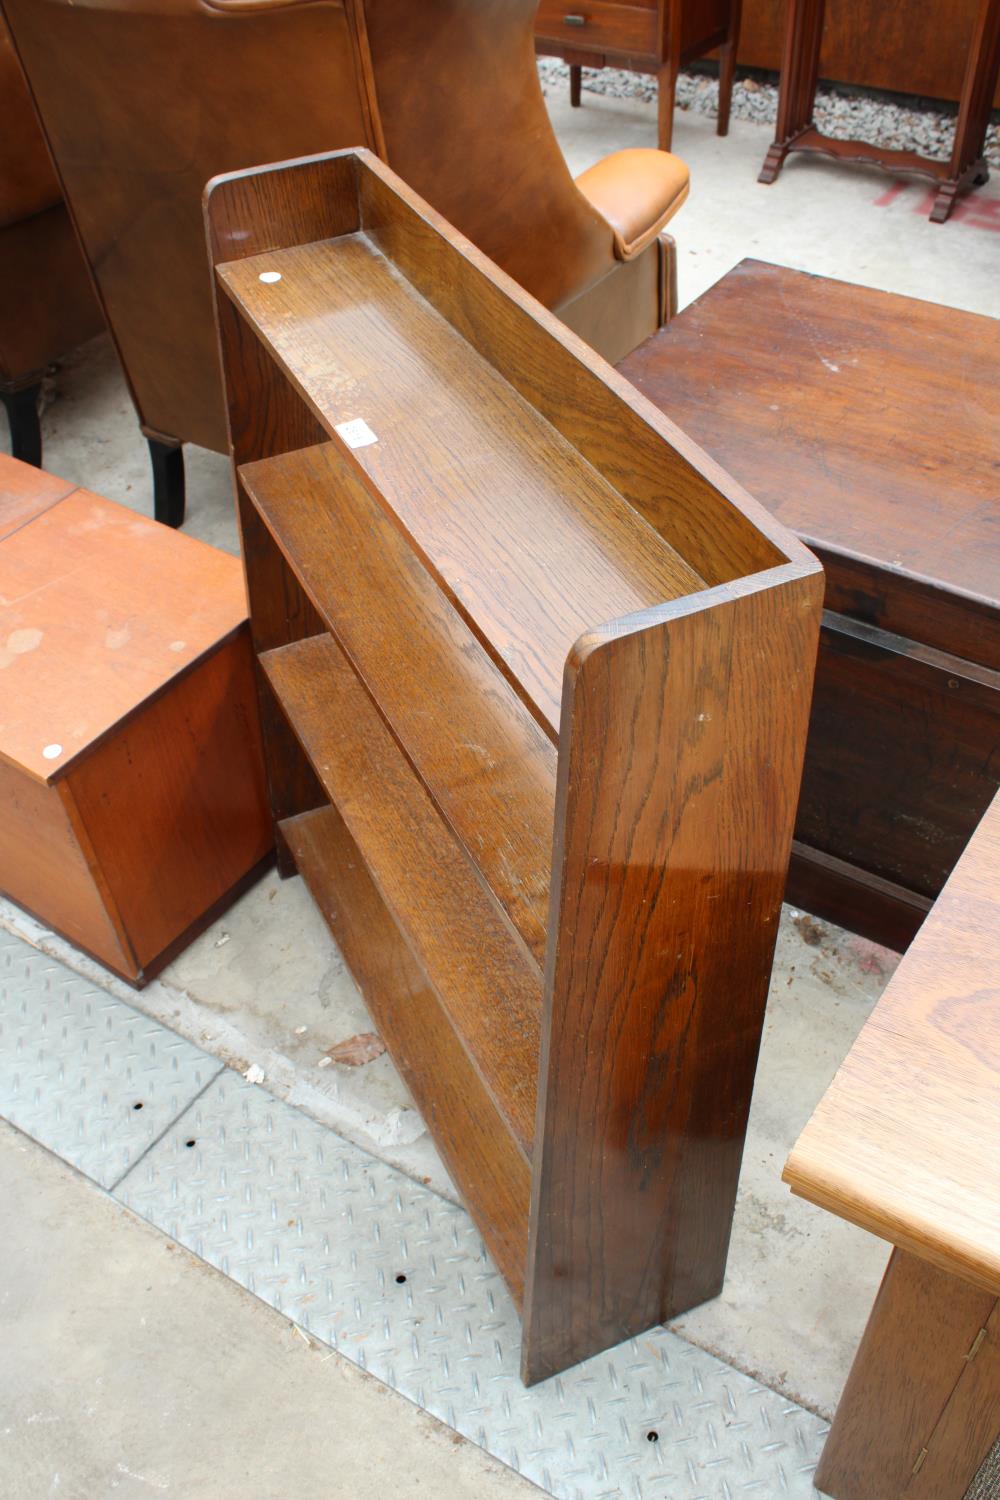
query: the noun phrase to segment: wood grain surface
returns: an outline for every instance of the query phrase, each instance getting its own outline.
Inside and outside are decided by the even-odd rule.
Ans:
[[[75,490],[0,542],[0,755],[38,780],[52,780],[145,700],[157,692],[246,619],[246,597],[237,560],[87,491]]]
[[[995,1295],[1000,1293],[1000,1154],[997,1150],[997,1122],[1000,1117],[1000,799],[994,802],[909,951],[789,1156],[783,1176],[794,1192]]]
[[[1000,590],[1000,510],[995,463],[1000,441],[1000,324],[997,320],[746,259],[618,367],[729,470],[765,506],[809,542],[880,562],[885,568],[934,581],[957,596],[997,601]]]
[[[75,490],[75,485],[13,458],[7,454],[0,454],[0,541]]]
[[[961,1500],[1000,1429],[1000,1321],[997,1298],[899,1249],[893,1253],[850,1374],[816,1474],[817,1487],[834,1500]]]
[[[471,863],[464,858],[346,659],[330,636],[325,635],[267,652],[260,660],[279,701],[382,896],[496,1106],[527,1157],[531,1154],[537,1089],[541,980],[537,966],[521,949],[508,922],[486,895]]]
[[[539,967],[545,961],[557,753],[489,655],[436,586],[382,506],[330,443],[242,467],[240,480],[312,601],[372,696],[434,802],[516,928]],[[352,558],[348,587],[344,587],[344,558]]]
[[[357,418],[366,422],[378,441],[347,452],[480,639],[490,642],[544,727],[557,735],[564,663],[572,644],[594,620],[609,620],[700,588],[704,581],[621,497],[468,343],[422,300],[365,237],[351,234],[333,241],[251,257],[219,269],[220,282],[252,322],[329,430]],[[261,273],[281,275],[277,284],[260,283]]]

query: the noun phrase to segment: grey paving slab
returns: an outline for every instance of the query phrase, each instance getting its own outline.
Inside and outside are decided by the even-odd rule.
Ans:
[[[113,1185],[223,1068],[214,1058],[14,936],[0,932],[0,1115],[107,1188]]]
[[[554,1495],[571,1500],[733,1500],[737,1496],[806,1498],[815,1495],[811,1477],[827,1428],[823,1421],[669,1331],[657,1330],[527,1391],[518,1380],[519,1324],[513,1305],[467,1213],[228,1071],[215,1080],[118,1186],[119,1199],[313,1334]]]

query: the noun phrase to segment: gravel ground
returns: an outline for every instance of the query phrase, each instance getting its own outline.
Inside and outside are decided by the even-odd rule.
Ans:
[[[915,150],[927,156],[948,159],[955,126],[955,114],[933,109],[919,110],[861,95],[821,90],[817,93],[815,115],[817,126],[831,136],[866,140],[890,148]],[[652,103],[656,98],[656,83],[651,76],[608,68],[601,70],[583,69],[583,90],[615,98],[635,98]],[[764,124],[776,121],[778,86],[748,79],[735,82],[732,105],[732,117]],[[678,83],[677,108],[715,115],[717,107],[718,81],[710,76],[681,73]],[[568,88],[568,66],[556,58],[539,58],[538,63],[543,88]],[[989,165],[1000,169],[1000,127],[992,126],[987,136],[986,154]]]

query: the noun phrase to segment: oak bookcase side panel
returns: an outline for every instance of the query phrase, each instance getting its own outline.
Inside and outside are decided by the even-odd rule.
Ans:
[[[360,227],[358,189],[359,153],[351,149],[276,163],[214,177],[206,186],[203,201],[209,251],[212,265],[243,259],[271,250],[327,239],[354,232]]]
[[[798,793],[821,606],[822,575],[787,567],[735,588],[727,587],[609,626],[581,641],[567,669],[556,821],[550,944],[545,997],[522,1374],[530,1384],[714,1296],[721,1287]]]

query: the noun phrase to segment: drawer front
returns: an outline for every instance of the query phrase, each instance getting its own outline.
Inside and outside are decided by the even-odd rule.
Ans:
[[[616,52],[624,55],[654,57],[658,51],[657,28],[657,10],[654,6],[639,4],[622,5],[603,0],[541,0],[536,21],[536,35],[542,39],[587,52]]]

